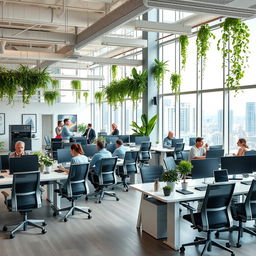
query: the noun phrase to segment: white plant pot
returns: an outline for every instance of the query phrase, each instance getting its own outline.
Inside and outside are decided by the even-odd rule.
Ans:
[[[167,186],[171,186],[172,187],[171,192],[175,191],[175,187],[176,183],[174,182],[167,182]]]
[[[52,167],[53,166],[45,166],[45,173],[49,173],[51,171]]]
[[[188,182],[183,182],[181,183],[182,187],[182,190],[187,190],[188,186]]]

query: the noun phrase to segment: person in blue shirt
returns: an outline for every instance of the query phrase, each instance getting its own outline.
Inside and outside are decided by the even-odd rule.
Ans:
[[[70,132],[69,128],[70,122],[68,118],[67,118],[65,119],[64,120],[64,126],[62,127],[62,131],[61,133],[62,139],[67,141],[67,139],[69,143],[70,138],[74,137],[72,136],[74,135]]]
[[[111,152],[105,149],[105,142],[103,141],[98,140],[97,143],[97,147],[98,153],[95,154],[92,159],[90,163],[90,169],[91,169],[89,173],[88,178],[96,189],[96,191],[99,189],[98,182],[99,181],[98,176],[100,169],[100,160],[103,158],[111,158],[112,156]]]
[[[163,143],[163,147],[166,148],[171,148],[172,146],[172,139],[174,139],[174,133],[170,131],[169,130],[168,135],[165,139],[164,137]]]
[[[117,147],[113,153],[112,155],[113,157],[117,156],[120,159],[124,159],[126,151],[129,150],[123,145],[123,141],[120,139],[119,138],[116,142],[116,147]]]

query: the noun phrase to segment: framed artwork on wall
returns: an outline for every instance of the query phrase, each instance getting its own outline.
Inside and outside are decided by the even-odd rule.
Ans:
[[[0,113],[0,135],[4,135],[5,133],[5,113]]]
[[[31,125],[31,131],[32,133],[36,133],[37,131],[37,115],[35,114],[22,114],[22,124],[25,125]]]
[[[64,119],[68,118],[70,120],[70,124],[69,126],[70,132],[77,132],[77,115],[65,115],[59,114],[58,117],[58,121],[64,121]]]

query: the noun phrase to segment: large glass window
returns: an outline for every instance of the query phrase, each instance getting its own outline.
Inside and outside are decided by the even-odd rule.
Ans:
[[[102,119],[102,129],[106,131],[107,133],[110,129],[110,107],[105,101],[102,105],[102,114],[103,112]]]
[[[164,97],[163,98],[163,110],[162,114],[163,132],[163,138],[167,136],[169,130],[175,132],[175,97],[173,96],[166,96]]]

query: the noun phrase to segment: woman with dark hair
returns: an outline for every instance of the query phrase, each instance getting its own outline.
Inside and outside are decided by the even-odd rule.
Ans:
[[[61,134],[62,132],[63,122],[62,121],[58,121],[58,124],[56,128],[55,127],[56,138],[62,138]]]
[[[79,144],[72,144],[71,147],[71,154],[72,156],[71,163],[69,164],[74,165],[84,164],[88,163],[88,159],[84,154],[84,152],[81,145]],[[59,169],[65,171],[63,172],[67,173],[70,171],[61,166],[59,166]]]
[[[237,143],[237,145],[239,148],[239,149],[236,155],[235,153],[232,155],[237,156],[244,156],[246,151],[249,149],[249,148],[245,139],[244,138],[240,138]]]

